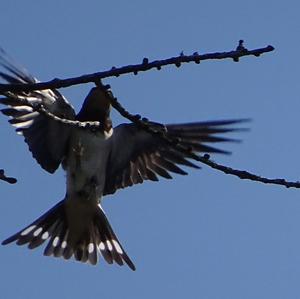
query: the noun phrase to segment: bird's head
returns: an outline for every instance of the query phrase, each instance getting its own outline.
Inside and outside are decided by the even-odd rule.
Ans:
[[[111,108],[110,99],[112,96],[110,92],[106,90],[101,87],[93,87],[90,91],[85,100],[80,111],[77,115],[76,119],[80,121],[99,121],[103,127],[105,131],[109,131],[112,127],[112,123],[110,117],[110,110]]]

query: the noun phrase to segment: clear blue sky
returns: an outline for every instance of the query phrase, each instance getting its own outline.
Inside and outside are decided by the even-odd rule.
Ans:
[[[176,1],[82,1],[80,5],[73,1],[30,1],[5,1],[1,4],[0,19],[1,46],[41,80],[78,75],[142,61],[145,56],[151,60],[174,56],[181,53],[225,51],[235,48],[239,39],[244,39],[246,47],[255,48],[272,44],[277,50],[259,58],[247,57],[236,63],[229,60],[186,65],[180,68],[168,67],[159,72],[154,70],[136,76],[130,75],[104,80],[112,86],[114,93],[131,112],[139,113],[153,120],[167,123],[228,118],[252,117],[251,132],[234,135],[243,139],[242,144],[225,144],[225,148],[234,152],[232,156],[213,156],[220,163],[266,176],[298,180],[300,173],[299,113],[300,109],[300,70],[299,1]],[[95,267],[79,263],[44,257],[41,248],[33,251],[13,245],[0,248],[0,298],[144,298],[181,298],[230,299],[300,298],[300,193],[296,190],[239,180],[203,166],[201,171],[191,170],[190,175],[156,183],[148,183],[125,190],[106,198],[104,207],[115,230],[137,267],[136,271],[102,262]],[[65,189],[64,173],[60,171],[53,176],[44,172],[31,157],[26,145],[1,116],[1,167],[19,179],[18,185],[12,186],[1,182],[0,236],[2,240],[31,222],[64,197]],[[61,90],[78,109],[89,89],[91,85]],[[124,120],[114,114],[115,124]]]

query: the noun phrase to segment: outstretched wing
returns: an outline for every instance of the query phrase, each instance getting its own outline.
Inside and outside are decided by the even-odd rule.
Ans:
[[[41,91],[21,92],[5,92],[0,100],[0,103],[8,107],[0,111],[11,118],[9,121],[16,129],[18,133],[23,135],[33,156],[41,166],[44,169],[52,174],[58,168],[65,154],[71,128],[61,123],[50,119],[46,116],[34,110],[31,106],[41,105],[48,111],[61,118],[75,120],[75,112],[73,108],[61,94],[56,90],[45,90]],[[0,64],[3,70],[0,73],[0,78],[9,83],[20,84],[35,83],[39,81],[32,76],[24,69],[13,64],[7,57],[3,50],[0,50]]]
[[[177,165],[182,165],[197,168],[201,168],[190,161],[196,153],[221,153],[226,154],[230,153],[209,145],[213,143],[235,141],[235,140],[215,135],[240,130],[229,126],[242,122],[244,120],[226,120],[224,121],[201,122],[180,124],[170,124],[165,126],[166,130],[166,136],[177,139],[179,145],[189,149],[192,155],[171,145],[161,138],[153,135],[139,128],[133,124],[124,124],[120,125],[114,129],[114,133],[111,140],[112,144],[112,148],[107,167],[106,186],[105,184],[104,194],[112,194],[118,189],[141,183],[145,180],[159,181],[157,175],[168,179],[172,178],[170,172],[184,175],[188,174]]]

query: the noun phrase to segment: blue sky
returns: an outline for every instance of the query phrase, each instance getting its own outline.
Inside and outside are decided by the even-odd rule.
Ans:
[[[114,93],[130,112],[141,114],[155,121],[169,123],[230,118],[252,118],[251,132],[231,135],[243,139],[242,144],[225,144],[224,148],[234,151],[232,156],[216,155],[212,158],[220,163],[269,177],[282,177],[295,181],[299,179],[299,150],[300,71],[299,6],[298,1],[172,1],[85,1],[75,5],[73,1],[7,1],[1,5],[0,18],[1,46],[42,81],[57,77],[64,78],[107,69],[112,67],[141,62],[144,56],[152,60],[178,55],[182,51],[187,54],[197,51],[201,53],[232,50],[242,38],[249,49],[273,44],[276,50],[259,58],[247,57],[236,63],[230,60],[204,62],[199,65],[191,64],[180,68],[168,67],[160,71],[153,70],[136,76],[130,75],[104,80],[111,85]],[[0,248],[1,298],[88,298],[196,298],[214,299],[281,298],[298,298],[300,291],[300,199],[298,190],[239,180],[203,166],[202,170],[190,170],[190,175],[185,177],[176,176],[174,180],[148,183],[121,191],[105,199],[104,208],[119,238],[137,267],[137,271],[101,262],[95,267],[79,263],[44,257],[41,248],[33,251],[13,245]],[[64,173],[60,171],[54,175],[44,172],[33,159],[21,137],[17,136],[2,115],[0,119],[0,133],[2,137],[0,166],[20,181],[13,186],[1,182],[0,239],[5,238],[28,224],[64,197],[65,187]],[[78,109],[92,84],[61,90]],[[125,121],[114,112],[115,124]]]

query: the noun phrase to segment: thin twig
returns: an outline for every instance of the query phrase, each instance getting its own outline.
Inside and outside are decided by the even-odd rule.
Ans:
[[[241,179],[244,179],[258,182],[266,184],[272,184],[284,186],[287,188],[300,188],[300,182],[298,181],[294,182],[290,181],[286,181],[285,179],[271,179],[259,176],[255,174],[245,171],[234,169],[233,168],[221,165],[211,160],[210,159],[209,155],[204,155],[203,157],[199,157],[199,161],[205,164],[210,167],[218,170],[226,174],[236,176]]]
[[[174,65],[180,67],[182,63],[186,63],[193,62],[198,64],[202,61],[207,60],[217,60],[230,58],[237,62],[242,56],[254,56],[259,57],[261,54],[273,51],[274,47],[269,45],[265,47],[251,50],[246,49],[243,45],[242,39],[235,50],[227,52],[219,52],[203,54],[201,56],[197,51],[191,55],[185,55],[182,53],[178,56],[162,60],[157,60],[150,62],[148,58],[144,58],[141,64],[130,65],[122,67],[112,67],[110,70],[83,75],[82,76],[64,79],[56,79],[46,82],[42,82],[31,84],[0,84],[0,93],[11,91],[12,92],[27,92],[35,90],[54,89],[63,88],[75,85],[89,83],[106,78],[115,76],[117,77],[124,74],[130,74],[128,73],[138,74],[138,72],[147,71],[154,68],[160,70],[163,66]]]
[[[0,169],[0,180],[6,181],[7,182],[11,184],[15,184],[17,181],[17,179],[12,177],[7,177],[5,174],[5,173],[4,169]]]

